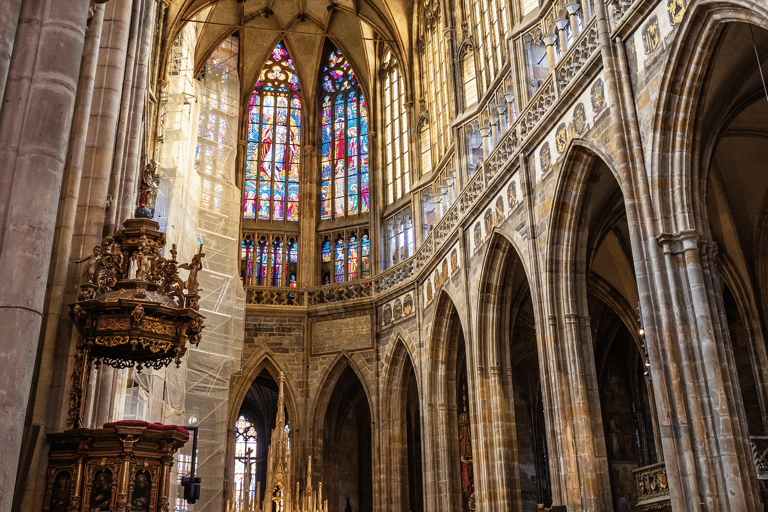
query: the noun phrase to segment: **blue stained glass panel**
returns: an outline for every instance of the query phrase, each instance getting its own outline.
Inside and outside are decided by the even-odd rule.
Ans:
[[[344,269],[345,265],[344,250],[344,244],[343,239],[339,239],[336,244],[335,249],[335,278],[336,282],[344,282]]]
[[[357,241],[356,237],[352,236],[349,240],[348,255],[348,264],[347,275],[349,280],[353,280],[358,278],[357,271],[358,273],[358,256]]]
[[[330,262],[331,260],[331,242],[326,240],[323,244],[321,249],[322,259],[323,262]]]
[[[298,263],[298,244],[297,242],[293,242],[290,246],[289,250],[288,257],[290,263]]]

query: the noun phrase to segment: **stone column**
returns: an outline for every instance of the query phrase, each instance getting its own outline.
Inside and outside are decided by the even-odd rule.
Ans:
[[[48,412],[51,380],[54,364],[54,352],[58,325],[69,309],[64,300],[67,273],[71,252],[71,243],[82,171],[83,155],[90,111],[98,52],[104,16],[105,5],[101,4],[96,6],[88,27],[79,79],[72,127],[61,193],[53,252],[51,278],[48,284],[47,299],[39,367],[34,400],[30,406],[34,408],[32,424],[43,425],[47,432],[54,431],[62,426],[51,420]],[[37,441],[31,465],[31,475],[27,480],[22,510],[41,510],[43,493],[35,491],[43,481],[46,469],[45,461],[40,459],[43,448],[44,438],[41,434]]]
[[[0,248],[0,281],[4,286],[0,304],[0,323],[3,327],[0,339],[0,388],[4,392],[0,412],[0,423],[3,427],[3,441],[0,446],[0,512],[10,510],[20,451],[25,413],[27,407],[41,328],[47,276],[50,262],[59,197],[68,143],[84,41],[88,7],[87,0],[43,0],[24,4],[22,12],[25,27],[20,26],[8,74],[8,85],[0,118],[0,157],[4,163],[3,186],[11,187],[3,198],[3,233]]]
[[[488,155],[493,148],[493,144],[491,138],[491,129],[490,124],[486,124],[479,129],[482,138],[483,152],[484,160]]]
[[[133,8],[130,17],[130,27],[127,50],[123,70],[117,128],[114,146],[114,153],[111,163],[111,175],[109,181],[109,195],[112,199],[111,203],[105,212],[104,227],[105,234],[111,234],[117,227],[117,215],[121,208],[122,198],[120,194],[120,190],[126,170],[124,164],[128,132],[134,98],[133,91],[139,28],[143,18],[142,0],[135,0],[133,4]]]
[[[576,2],[571,2],[565,5],[572,32],[575,38],[580,34],[581,30],[579,27],[579,17],[578,13],[581,6]]]
[[[11,56],[12,56],[21,7],[22,0],[6,0],[0,4],[0,104],[2,104],[6,82],[11,62]]]
[[[567,33],[566,29],[569,23],[567,18],[559,18],[554,20],[555,30],[557,34],[559,39],[560,53],[561,58],[564,56],[568,49]]]
[[[115,226],[121,225],[123,221],[134,216],[137,196],[137,177],[142,170],[144,162],[140,161],[142,147],[142,137],[145,125],[144,115],[148,82],[150,53],[152,38],[152,29],[154,25],[154,0],[143,0],[144,6],[142,26],[139,34],[138,53],[135,69],[135,78],[133,82],[133,102],[130,125],[130,131],[128,135],[123,183],[120,196],[120,210],[117,214]]]
[[[542,40],[543,40],[546,46],[547,57],[548,63],[549,72],[550,74],[554,73],[556,62],[557,62],[554,44],[558,37],[553,33],[549,33],[542,36]]]

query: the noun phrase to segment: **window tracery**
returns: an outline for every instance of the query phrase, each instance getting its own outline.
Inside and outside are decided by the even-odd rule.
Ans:
[[[334,49],[328,56],[322,69],[319,82],[321,89],[321,219],[326,220],[341,218],[369,212],[369,176],[368,119],[367,104],[352,66],[339,49]]]
[[[286,287],[297,287],[298,253],[298,239],[296,235],[287,235],[270,233],[266,234],[247,233],[243,237],[241,244],[241,280],[244,285]]]
[[[247,134],[244,218],[249,219],[281,221],[298,221],[299,209],[299,174],[301,139],[301,115],[302,101],[298,78],[291,58],[283,43],[278,43],[267,60],[256,83],[248,108],[249,120]]]
[[[325,285],[363,279],[371,277],[370,244],[370,239],[367,229],[351,229],[323,235],[321,241],[321,284]]]

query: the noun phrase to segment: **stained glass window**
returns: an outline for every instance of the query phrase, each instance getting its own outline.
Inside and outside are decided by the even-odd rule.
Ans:
[[[241,245],[241,274],[240,274],[242,285],[251,284],[253,273],[253,241],[251,235],[246,235],[243,239]]]
[[[354,71],[349,62],[337,48],[330,53],[322,70],[320,79],[321,89],[321,219],[341,218],[369,212],[369,177],[368,126],[367,105]]]
[[[330,262],[331,260],[331,241],[327,240],[323,242],[322,249],[322,261],[325,262]]]
[[[345,276],[344,272],[345,262],[344,254],[345,250],[343,238],[339,238],[336,243],[334,252],[335,258],[335,282],[343,282]]]
[[[362,267],[362,277],[367,278],[371,276],[370,253],[370,240],[368,235],[364,234],[362,237],[361,247],[362,259],[361,263]]]
[[[254,234],[245,234],[241,243],[241,279],[244,285],[263,286],[296,286],[298,263],[298,242],[295,235],[265,234],[258,237]]]
[[[444,26],[441,19],[440,1],[432,0],[425,0],[422,6],[422,13],[423,23],[421,27],[425,50],[420,59],[420,70],[425,86],[423,93],[427,100],[427,108],[430,115],[430,126],[429,133],[431,149],[431,158],[435,163],[440,161],[452,143],[452,136],[454,131],[451,127],[452,107],[449,75],[450,71],[445,57],[451,53],[447,50],[448,44],[443,33]]]
[[[272,52],[262,70],[253,92],[248,109],[249,120],[247,134],[244,218],[261,220],[298,221],[301,110],[302,102],[298,79],[292,60],[283,44],[279,43]]]
[[[257,478],[256,467],[258,444],[257,432],[253,423],[242,415],[237,419],[235,432],[236,438],[234,475],[236,503],[241,505],[245,503],[255,504],[255,495]]]
[[[358,242],[356,236],[351,236],[348,243],[348,266],[347,275],[349,280],[354,280],[358,278],[358,261],[359,257],[358,250]]]

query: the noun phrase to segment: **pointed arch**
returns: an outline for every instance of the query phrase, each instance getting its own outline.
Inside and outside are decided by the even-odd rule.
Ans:
[[[228,425],[235,425],[239,412],[249,388],[262,371],[266,370],[275,382],[278,382],[279,373],[283,372],[289,376],[287,369],[280,366],[270,352],[265,348],[252,354],[244,364],[239,376],[234,381],[230,387],[230,395],[228,416],[229,420]],[[294,396],[296,396],[291,385],[292,379],[287,378],[284,384],[285,404],[294,431],[300,427],[298,422],[300,421]]]
[[[425,495],[433,510],[443,510],[449,512],[457,512],[462,509],[462,500],[459,431],[459,414],[458,407],[459,397],[457,387],[462,364],[465,362],[467,369],[474,367],[469,359],[470,355],[466,347],[462,322],[454,301],[444,288],[435,300],[433,326],[429,343],[428,367],[425,382],[426,396],[432,397],[425,408],[424,450],[426,455],[425,465],[431,465],[430,470],[436,477],[426,484]],[[467,392],[469,396],[475,396],[471,372],[467,372],[468,379]]]
[[[299,221],[299,175],[301,152],[302,95],[295,68],[284,42],[280,41],[276,45],[264,65],[253,90],[248,106],[246,137],[245,169],[244,218],[267,221]]]
[[[372,421],[375,421],[375,410],[367,380],[358,367],[353,361],[354,354],[351,356],[344,352],[337,356],[333,363],[329,365],[330,369],[326,373],[321,382],[316,395],[313,406],[310,408],[313,428],[316,432],[321,432],[325,422],[324,419],[327,409],[340,378],[345,369],[349,368],[355,375],[359,381],[365,393],[367,402],[372,416]]]
[[[321,132],[320,213],[321,220],[352,217],[368,213],[370,209],[369,178],[368,104],[352,64],[338,47],[330,46],[323,61],[318,82]]]
[[[658,231],[675,233],[697,228],[697,219],[706,219],[706,177],[708,166],[702,166],[702,154],[712,142],[702,136],[702,123],[704,100],[704,90],[712,74],[707,72],[714,60],[716,48],[724,27],[731,22],[741,22],[758,26],[768,30],[768,5],[761,1],[737,0],[728,3],[712,1],[692,2],[670,48],[670,54],[662,71],[658,97],[651,128],[650,145],[653,149],[649,165],[651,175],[666,186],[656,187],[653,196],[660,212]]]
[[[384,510],[414,510],[409,501],[413,496],[415,490],[411,488],[414,480],[418,480],[418,487],[423,489],[421,470],[417,476],[412,473],[422,467],[422,447],[420,442],[421,418],[419,411],[423,410],[419,382],[408,346],[402,337],[398,336],[390,355],[384,382],[382,397],[382,414],[388,421],[381,426],[385,441],[382,445],[382,451],[380,463],[381,473],[387,476],[383,490]],[[418,463],[414,466],[409,463],[409,455],[418,454]],[[409,414],[409,406],[415,409],[415,418]],[[409,403],[409,398],[413,399],[415,394],[416,404]],[[413,431],[419,432],[418,436],[412,435]],[[423,507],[423,502],[415,508]],[[411,443],[419,443],[413,447]],[[415,385],[415,390],[410,387]]]

